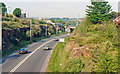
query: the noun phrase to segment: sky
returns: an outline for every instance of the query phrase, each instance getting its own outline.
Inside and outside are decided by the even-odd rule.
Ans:
[[[29,13],[29,17],[65,17],[76,18],[74,17],[79,18],[87,16],[85,14],[85,10],[87,7],[87,5],[90,5],[90,0],[18,0],[20,1],[16,0],[0,0],[0,2],[4,2],[5,3],[7,8],[8,8],[8,13],[12,13],[12,11],[16,8],[20,8],[24,11],[23,12],[27,13],[27,17],[28,15]],[[108,0],[109,3],[112,7],[113,11],[118,11],[118,1],[120,0]]]

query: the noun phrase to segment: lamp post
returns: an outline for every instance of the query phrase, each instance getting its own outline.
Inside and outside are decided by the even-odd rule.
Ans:
[[[3,50],[2,49],[2,8],[4,7],[0,7],[0,50]],[[1,54],[1,51],[0,52]],[[1,57],[0,56],[0,58],[1,58]]]
[[[29,12],[27,12],[28,14],[28,18],[30,26],[30,43],[32,39],[31,40],[32,34],[31,36],[32,32],[32,29],[31,31],[32,25],[32,21],[29,17]]]
[[[32,34],[31,36],[32,32],[32,29],[31,31],[32,25],[32,21],[29,17],[29,12],[26,13],[28,13],[28,17],[30,25],[30,43],[32,39],[31,40]]]
[[[0,7],[0,59],[2,59],[2,7]],[[2,65],[0,65],[0,74],[2,71]]]
[[[46,37],[47,35],[47,23],[46,25]]]

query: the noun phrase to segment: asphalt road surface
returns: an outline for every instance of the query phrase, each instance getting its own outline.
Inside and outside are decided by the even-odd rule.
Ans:
[[[67,36],[65,33],[64,35],[56,36],[50,38],[44,39],[38,42],[36,42],[32,44],[27,47],[29,52],[26,54],[18,54],[18,53],[17,51],[10,55],[5,58],[2,63],[2,72],[40,72],[43,65],[48,55],[52,49],[50,50],[43,50],[43,46],[46,45],[50,46],[50,48],[52,48],[59,42],[52,40],[55,39],[57,37],[65,37]]]

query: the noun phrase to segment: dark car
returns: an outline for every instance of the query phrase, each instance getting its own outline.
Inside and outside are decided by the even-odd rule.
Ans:
[[[23,53],[27,53],[28,52],[27,48],[21,48],[18,52],[19,54]]]

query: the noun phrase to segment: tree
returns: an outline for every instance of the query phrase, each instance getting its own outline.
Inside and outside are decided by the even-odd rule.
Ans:
[[[39,24],[46,24],[46,22],[42,20],[41,20],[37,22],[39,22]]]
[[[2,2],[0,4],[0,8],[2,8],[2,15],[4,16],[7,11],[6,5]]]
[[[16,17],[20,17],[21,15],[21,9],[20,8],[16,8],[13,12],[13,13]]]
[[[50,20],[54,23],[55,21],[52,17]]]
[[[107,21],[111,19],[112,17],[110,13],[110,11],[112,11],[111,7],[108,3],[107,1],[102,0],[99,2],[98,2],[91,0],[91,4],[93,5],[89,6],[88,7],[87,5],[88,9],[86,9],[87,14],[85,15],[87,15],[87,19],[91,22],[95,24],[98,23],[102,23],[103,21]]]

